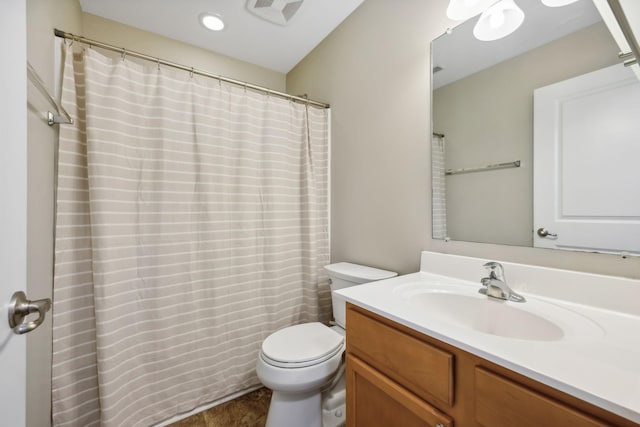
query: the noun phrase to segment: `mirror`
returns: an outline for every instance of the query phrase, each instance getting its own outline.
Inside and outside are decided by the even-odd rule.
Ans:
[[[471,18],[432,42],[432,173],[433,239],[440,239],[597,252],[640,255],[640,120],[640,85],[638,64],[626,68],[619,57],[620,49],[592,0],[581,0],[563,7],[547,7],[539,0],[515,1],[525,14],[524,23],[512,34],[495,41],[479,41],[473,35],[473,28],[479,17]],[[632,25],[640,25],[640,17],[627,15]]]

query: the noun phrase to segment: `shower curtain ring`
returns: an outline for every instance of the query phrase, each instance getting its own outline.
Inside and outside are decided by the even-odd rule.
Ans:
[[[122,61],[124,61],[126,56],[126,49],[123,48],[121,56]]]
[[[158,58],[156,58],[157,62],[157,71],[160,71],[160,59]]]
[[[194,74],[194,69],[195,68],[191,67],[190,74],[190,78],[193,78]]]

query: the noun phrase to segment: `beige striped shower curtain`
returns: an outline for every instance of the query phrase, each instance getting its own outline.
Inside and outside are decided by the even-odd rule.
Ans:
[[[446,198],[446,185],[445,174],[446,170],[445,151],[445,137],[433,134],[431,144],[431,150],[432,160],[431,164],[432,172],[432,237],[435,239],[445,239],[448,237],[447,232]]]
[[[176,70],[135,63],[127,58],[109,58],[91,48],[74,52],[66,46],[62,102],[75,118],[75,125],[61,127],[59,146],[53,320],[53,420],[55,426],[148,426],[211,401],[259,384],[254,368],[261,341],[274,330],[300,322],[329,319],[330,311],[329,283],[321,267],[329,262],[328,231],[328,110],[306,106]]]

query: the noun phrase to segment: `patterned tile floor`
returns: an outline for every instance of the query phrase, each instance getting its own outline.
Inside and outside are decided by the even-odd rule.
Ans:
[[[266,418],[270,401],[271,391],[265,388],[262,388],[255,391],[210,409],[194,415],[171,425],[168,427],[264,427],[266,422]]]

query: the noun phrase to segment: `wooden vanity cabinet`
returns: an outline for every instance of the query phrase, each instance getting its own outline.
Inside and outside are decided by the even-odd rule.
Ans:
[[[347,427],[463,427],[472,426],[495,427],[563,427],[640,426],[635,423],[455,347],[425,335],[354,305],[347,304]]]
[[[447,427],[452,427],[453,423],[451,418],[361,360],[348,354],[347,359],[347,387],[348,392],[347,405],[347,426],[388,427],[394,426],[411,427],[426,427],[430,426]]]

